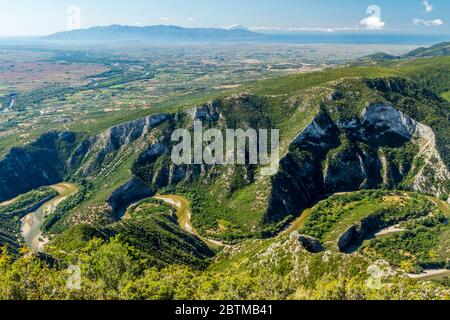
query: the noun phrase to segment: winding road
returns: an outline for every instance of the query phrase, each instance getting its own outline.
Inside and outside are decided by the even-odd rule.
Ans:
[[[42,235],[42,226],[47,216],[54,211],[59,204],[68,197],[79,191],[76,185],[68,183],[60,183],[50,187],[58,192],[60,195],[45,203],[37,210],[27,215],[22,219],[21,232],[25,242],[32,250],[42,252],[49,240]]]

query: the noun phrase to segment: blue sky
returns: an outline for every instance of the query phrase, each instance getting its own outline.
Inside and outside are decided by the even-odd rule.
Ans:
[[[368,30],[373,32],[414,33],[450,34],[450,1],[446,0],[241,0],[0,0],[0,36],[43,35],[68,29],[68,19],[67,8],[74,4],[81,9],[81,27],[86,28],[91,26],[116,24],[137,25],[171,24],[189,27],[222,27],[238,24],[245,25],[257,31],[273,29],[279,32],[294,31],[302,31],[331,32]],[[366,10],[371,4],[380,7],[380,16],[376,7],[372,8],[369,15]]]

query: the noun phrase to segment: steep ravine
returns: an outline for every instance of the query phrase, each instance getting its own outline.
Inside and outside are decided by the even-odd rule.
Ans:
[[[113,212],[119,211],[135,201],[152,195],[167,187],[173,188],[180,185],[188,189],[198,184],[223,190],[229,197],[243,188],[256,185],[262,180],[258,168],[245,167],[241,171],[237,166],[226,170],[221,166],[186,165],[176,166],[170,160],[171,141],[169,137],[175,128],[192,128],[193,120],[203,120],[205,128],[250,127],[264,127],[273,125],[267,99],[242,94],[211,102],[174,115],[157,114],[116,126],[100,134],[81,141],[72,133],[48,133],[29,146],[12,150],[0,163],[0,201],[4,201],[35,188],[60,182],[68,178],[101,181],[101,192],[106,194],[100,201],[107,204]],[[263,213],[263,225],[281,222],[289,215],[296,216],[303,209],[310,206],[315,200],[328,194],[378,188],[406,188],[439,196],[446,194],[450,174],[438,150],[436,135],[430,127],[415,120],[389,103],[368,103],[363,110],[345,117],[332,105],[333,99],[339,99],[339,95],[333,95],[329,103],[324,103],[314,118],[290,143],[289,150],[281,159],[279,171],[264,186],[264,191],[251,193],[247,201],[259,204]],[[222,185],[231,178],[241,181],[236,190],[223,189]]]
[[[372,104],[367,107],[360,117],[346,122],[335,122],[325,113],[319,114],[291,145],[289,153],[281,160],[280,170],[273,180],[269,209],[267,217],[268,222],[280,219],[280,212],[297,212],[306,207],[319,196],[341,192],[357,191],[363,189],[375,189],[383,187],[394,188],[406,186],[415,191],[440,196],[448,193],[447,185],[450,180],[450,174],[437,149],[435,135],[432,129],[412,119],[391,105],[383,104]],[[394,157],[388,159],[383,153],[384,148],[406,149],[409,145],[417,146],[418,151],[408,159],[409,166],[400,167],[398,159]]]

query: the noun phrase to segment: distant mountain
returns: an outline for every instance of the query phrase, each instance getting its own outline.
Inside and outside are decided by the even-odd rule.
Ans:
[[[378,52],[373,54],[362,57],[355,60],[354,64],[369,64],[371,63],[375,64],[381,62],[394,60],[401,59],[401,57],[392,55],[382,52]]]
[[[101,27],[94,27],[87,29],[82,29],[57,33],[44,37],[45,40],[52,40],[105,41],[130,40],[167,42],[168,41],[219,41],[248,40],[259,39],[265,37],[264,35],[249,31],[242,28],[223,29],[215,28],[185,28],[177,26],[169,26],[163,25],[140,27],[116,25]]]
[[[396,56],[388,54],[383,52],[379,52],[359,58],[353,61],[352,65],[359,65],[376,64],[389,61],[402,59],[407,58],[437,57],[440,56],[450,56],[450,42],[442,42],[427,48],[423,47],[416,49],[404,55],[400,56]]]
[[[251,30],[247,27],[243,25],[237,24],[233,25],[232,25],[226,28],[228,30],[242,30],[249,31]]]
[[[428,48],[422,47],[412,51],[405,55],[407,57],[428,57],[445,56],[449,56],[450,54],[450,42],[444,42],[435,45]]]

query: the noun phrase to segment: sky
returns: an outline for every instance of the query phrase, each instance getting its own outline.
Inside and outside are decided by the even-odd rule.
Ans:
[[[450,34],[450,1],[446,0],[0,0],[0,37],[45,35],[60,31],[103,25],[118,24],[140,26],[162,24],[177,25],[187,27],[228,27],[234,25],[243,25],[255,31],[264,32],[274,31],[282,33],[287,32],[375,32],[419,34],[423,33],[436,34]]]

